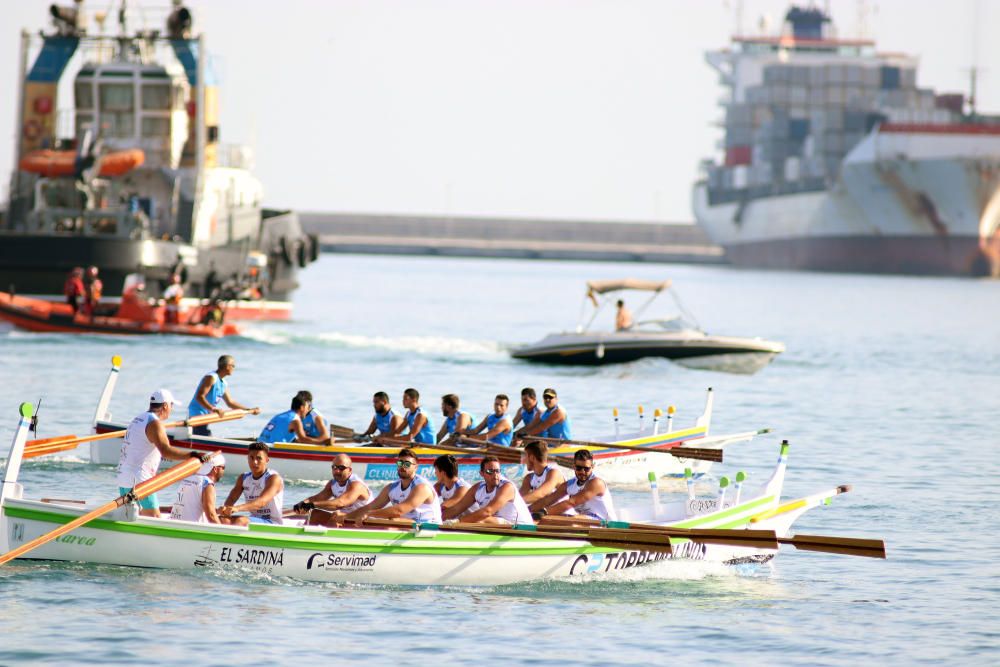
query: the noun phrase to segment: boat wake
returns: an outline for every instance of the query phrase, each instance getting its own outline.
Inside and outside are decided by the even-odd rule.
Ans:
[[[369,336],[337,332],[327,332],[309,335],[293,334],[271,328],[255,327],[246,330],[243,337],[271,345],[283,345],[294,343],[322,344],[333,348],[386,350],[452,358],[456,356],[480,359],[506,358],[506,348],[496,341],[476,340],[437,336]]]

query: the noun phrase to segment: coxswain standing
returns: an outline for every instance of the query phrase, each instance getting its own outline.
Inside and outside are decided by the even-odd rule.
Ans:
[[[508,525],[534,525],[529,508],[512,482],[501,474],[501,466],[498,457],[489,455],[484,457],[480,465],[480,473],[483,479],[472,487],[459,502],[444,510],[443,515],[444,520],[458,519],[463,522]]]
[[[75,315],[81,307],[83,301],[86,293],[83,280],[84,272],[82,267],[74,267],[68,276],[64,284],[64,293],[67,302]]]
[[[217,362],[217,370],[204,376],[200,382],[193,397],[189,403],[188,410],[189,418],[214,412],[223,417],[226,411],[220,408],[219,404],[224,401],[229,408],[247,410],[256,415],[260,413],[260,407],[249,408],[238,403],[229,395],[227,382],[225,378],[232,374],[236,367],[234,359],[231,355],[222,355]],[[196,435],[211,436],[211,432],[207,425],[194,426],[192,432]]]
[[[536,501],[530,507],[532,511],[540,515],[551,514],[556,515],[577,514],[604,521],[616,520],[617,518],[610,490],[604,480],[594,472],[593,457],[589,450],[581,449],[574,454],[575,477],[559,485],[554,491],[544,498]]]
[[[254,441],[248,448],[248,466],[250,470],[240,476],[218,513],[224,519],[229,519],[232,524],[245,526],[251,523],[282,524],[282,513],[284,484],[281,475],[269,468],[269,450],[266,444]],[[233,517],[236,512],[250,512],[250,516]],[[243,496],[247,502],[240,504],[234,504]]]
[[[165,308],[165,322],[171,324],[180,324],[180,310],[181,304],[184,294],[180,275],[173,273],[170,278],[170,283],[163,293]]]
[[[361,525],[365,518],[407,519],[422,523],[427,522],[440,523],[442,519],[440,501],[431,484],[417,473],[418,461],[417,455],[410,448],[402,448],[397,455],[397,481],[384,487],[373,501],[363,507],[346,514],[335,514],[332,521],[338,525],[348,521]]]
[[[203,455],[199,453],[180,449],[170,444],[163,423],[170,416],[173,406],[181,405],[168,389],[158,389],[151,394],[147,411],[135,417],[128,426],[121,450],[117,473],[117,482],[120,494],[125,495],[138,484],[155,476],[163,458],[170,460],[182,460],[191,457],[207,460],[208,454]],[[138,501],[141,515],[160,517],[158,496],[154,493]]]

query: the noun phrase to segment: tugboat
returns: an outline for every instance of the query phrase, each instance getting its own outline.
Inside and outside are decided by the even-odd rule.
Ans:
[[[22,31],[16,165],[11,181],[9,206],[0,224],[0,289],[61,302],[64,278],[75,266],[99,266],[106,297],[120,298],[126,275],[137,273],[143,278],[149,298],[161,297],[173,274],[180,274],[189,308],[209,299],[223,300],[229,319],[288,319],[298,271],[318,258],[318,239],[304,233],[294,212],[264,209],[262,185],[249,171],[253,158],[248,148],[220,144],[218,91],[201,35],[192,36],[192,12],[175,0],[162,29],[128,30],[129,13],[124,1],[118,13],[118,35],[104,34],[105,12],[87,13],[79,0],[71,7],[52,5],[53,33],[37,35]],[[59,106],[60,81],[74,70],[71,106]]]

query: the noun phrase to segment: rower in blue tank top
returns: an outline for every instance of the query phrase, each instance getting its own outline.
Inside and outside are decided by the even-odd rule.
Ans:
[[[304,429],[304,418],[312,408],[311,403],[303,398],[303,392],[299,392],[291,401],[291,409],[273,416],[258,436],[258,441],[270,444],[284,442],[294,442],[314,444],[329,444],[329,437],[325,438],[310,436]]]
[[[543,437],[565,439],[571,439],[570,421],[565,409],[558,404],[558,398],[554,389],[546,388],[543,393],[543,399],[547,408],[537,420],[523,431],[523,436],[537,435]]]
[[[235,401],[229,394],[227,382],[225,378],[232,374],[236,366],[234,358],[230,355],[221,355],[217,361],[217,370],[203,376],[188,406],[189,417],[205,415],[215,412],[222,416],[225,411],[219,406],[223,402],[231,409],[238,409],[247,410],[254,414],[259,414],[260,408],[250,408]],[[211,432],[207,425],[193,426],[193,434],[198,435],[210,436]]]
[[[454,394],[447,394],[442,397],[441,406],[442,414],[445,418],[442,428],[438,431],[436,442],[440,442],[456,433],[463,434],[474,425],[474,419],[470,413],[460,410],[460,400],[458,396]]]
[[[367,430],[359,436],[363,437],[375,435],[393,436],[402,431],[405,424],[402,418],[393,411],[389,403],[389,395],[383,391],[374,393],[372,401],[374,410],[374,416]]]
[[[521,428],[514,433],[519,434],[532,424],[532,422],[540,416],[541,410],[538,406],[537,396],[534,388],[526,387],[521,390],[521,406],[516,413],[511,424],[516,428],[520,422]]]
[[[485,429],[486,439],[492,443],[504,446],[510,446],[513,432],[513,425],[506,413],[509,405],[509,398],[504,394],[499,394],[494,398],[493,413],[489,415],[473,429],[473,433],[478,434]]]
[[[301,390],[295,395],[309,404],[309,410],[302,418],[302,424],[306,435],[319,441],[327,443],[330,439],[330,432],[325,417],[313,406],[313,397],[310,391],[306,390]]]
[[[435,433],[432,422],[420,406],[420,394],[415,388],[407,388],[403,394],[403,405],[407,408],[407,412],[404,416],[407,431],[404,437],[411,441],[426,444],[435,444]]]

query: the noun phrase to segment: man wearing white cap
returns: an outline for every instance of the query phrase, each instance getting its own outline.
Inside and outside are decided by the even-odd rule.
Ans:
[[[171,519],[205,523],[220,523],[227,522],[219,517],[216,510],[216,500],[215,485],[223,476],[225,468],[225,458],[220,454],[216,454],[208,461],[204,463],[198,472],[186,478],[182,481],[177,493],[177,497],[172,507]]]
[[[189,457],[201,458],[203,454],[177,448],[170,444],[163,422],[169,418],[173,406],[181,406],[168,389],[158,389],[151,394],[147,411],[134,418],[128,426],[122,447],[117,472],[117,478],[120,494],[124,495],[138,484],[155,476],[163,458],[170,460],[182,460]],[[146,516],[160,517],[158,497],[154,493],[139,501],[140,513]]]

